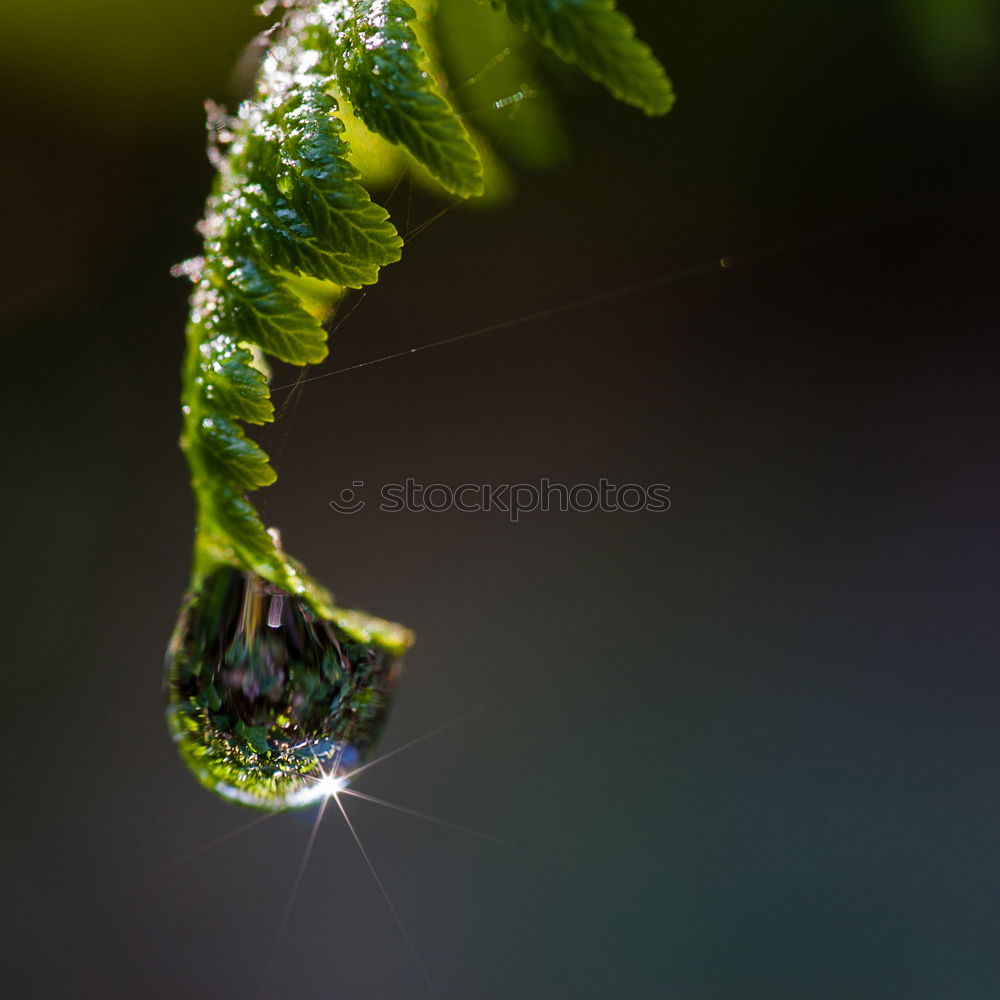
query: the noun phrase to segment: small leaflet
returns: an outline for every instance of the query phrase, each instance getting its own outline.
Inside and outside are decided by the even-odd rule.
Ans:
[[[505,10],[512,21],[528,31],[542,44],[604,86],[614,97],[651,115],[667,114],[675,101],[672,86],[662,66],[645,43],[635,37],[635,28],[630,19],[616,8],[614,0],[490,0],[494,9]]]

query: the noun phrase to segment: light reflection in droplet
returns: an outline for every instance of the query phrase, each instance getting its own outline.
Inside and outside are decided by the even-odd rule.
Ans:
[[[382,732],[401,669],[400,658],[371,635],[364,643],[338,625],[311,612],[300,599],[252,574],[226,566],[208,575],[199,591],[186,599],[167,656],[168,722],[182,757],[202,784],[231,801],[267,810],[305,807],[324,800],[344,788],[351,772],[362,766]]]

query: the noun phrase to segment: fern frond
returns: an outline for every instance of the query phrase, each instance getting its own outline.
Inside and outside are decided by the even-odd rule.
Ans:
[[[385,647],[401,650],[412,640],[405,628],[348,615],[280,548],[244,494],[274,481],[275,473],[262,449],[246,435],[240,423],[261,424],[274,419],[264,356],[299,365],[319,363],[327,354],[324,315],[343,290],[374,283],[381,268],[399,259],[402,243],[385,210],[372,201],[350,156],[336,94],[349,102],[365,127],[406,150],[450,192],[465,197],[482,193],[482,164],[464,126],[439,89],[414,29],[415,10],[402,0],[284,0],[284,19],[273,29],[252,96],[230,118],[217,109],[210,112],[210,128],[222,145],[211,156],[219,171],[200,230],[204,238],[203,254],[178,269],[194,281],[184,375],[182,444],[190,466],[198,513],[193,589],[220,565],[242,568],[299,597],[320,616],[337,621],[353,636],[375,627]],[[673,96],[664,71],[611,0],[490,0],[537,39],[606,85],[612,93],[652,114],[667,111]]]
[[[188,351],[184,382],[184,448],[190,465],[199,514],[194,586],[219,563],[248,567],[275,585],[304,598],[319,613],[330,618],[334,612],[329,595],[280,550],[243,493],[274,482],[275,473],[262,449],[245,434],[238,422],[263,423],[274,418],[261,356],[266,354],[293,364],[317,363],[327,355],[326,331],[303,297],[300,277],[322,280],[330,293],[375,282],[380,268],[399,259],[401,242],[384,209],[372,202],[350,161],[332,91],[335,82],[323,66],[333,58],[332,41],[321,32],[309,37],[291,14],[276,36],[261,69],[253,97],[241,105],[236,116],[221,122],[216,112],[212,124],[229,146],[218,158],[219,174],[200,229],[205,239],[204,255],[182,268],[195,283],[188,332]]]
[[[444,98],[425,66],[426,57],[410,24],[417,12],[403,0],[361,0],[353,4],[322,5],[337,11],[311,30],[330,33],[335,60],[328,66],[341,91],[353,105],[355,113],[369,129],[396,144],[402,145],[450,192],[466,198],[483,192],[482,167],[477,153],[461,121]]]
[[[645,43],[636,38],[634,25],[628,17],[617,9],[614,0],[489,0],[496,10],[505,10],[512,21],[529,32],[540,42],[568,62],[574,63],[587,75],[604,86],[615,97],[652,115],[667,114],[674,102],[673,88],[662,66]]]
[[[449,191],[464,197],[482,192],[482,165],[468,134],[426,70],[427,56],[411,26],[416,13],[402,0],[284,0],[285,16],[272,32],[254,92],[231,119],[212,106],[208,125],[216,141],[209,155],[219,172],[202,222],[203,254],[176,269],[194,281],[183,380],[183,436],[197,508],[197,528],[191,589],[182,606],[167,657],[167,719],[178,748],[198,780],[228,800],[268,811],[305,806],[334,795],[378,740],[412,633],[402,626],[334,606],[332,596],[281,549],[276,532],[267,530],[245,494],[277,478],[266,454],[242,427],[273,420],[267,356],[298,366],[318,362],[328,354],[323,322],[342,290],[374,283],[382,267],[399,259],[402,242],[384,208],[372,202],[353,163],[335,93],[351,103],[359,120],[386,150],[404,149]],[[493,0],[540,39],[624,98],[652,113],[667,109],[670,86],[655,60],[607,0]]]
[[[347,159],[347,146],[337,135],[343,124],[334,116],[338,104],[326,91],[330,79],[300,81],[299,86],[269,107],[248,134],[245,145],[233,165],[240,173],[229,232],[234,249],[242,247],[279,266],[354,289],[376,281],[380,267],[399,259],[402,242],[383,208],[373,203],[359,181],[360,175]]]

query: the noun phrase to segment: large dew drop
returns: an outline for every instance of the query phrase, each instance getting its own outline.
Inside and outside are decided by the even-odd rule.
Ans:
[[[228,799],[268,811],[309,805],[323,799],[366,759],[381,733],[401,667],[400,657],[372,637],[363,643],[333,622],[317,617],[298,599],[251,573],[223,567],[207,577],[199,592],[187,597],[167,654],[168,723],[183,758],[202,784]]]

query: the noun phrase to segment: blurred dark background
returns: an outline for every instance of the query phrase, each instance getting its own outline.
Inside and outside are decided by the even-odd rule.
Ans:
[[[307,384],[267,439],[281,477],[260,499],[265,517],[342,601],[409,624],[419,633],[383,750],[459,721],[366,774],[358,789],[521,845],[516,849],[351,800],[346,804],[440,998],[995,998],[1000,992],[997,616],[997,116],[1000,82],[1000,11],[990,0],[851,0],[839,3],[624,3],[671,73],[679,101],[666,120],[648,120],[567,73],[545,91],[562,111],[573,157],[550,173],[517,173],[517,196],[503,207],[452,210],[423,233],[336,332],[325,371],[656,278],[661,284],[472,340]],[[291,903],[312,817],[255,818],[200,789],[178,760],[162,723],[161,660],[188,574],[193,511],[175,438],[186,290],[167,270],[199,247],[193,229],[212,175],[204,156],[202,99],[237,100],[231,70],[260,24],[243,0],[180,0],[168,5],[52,0],[5,10],[2,319],[7,373],[5,639],[2,982],[17,997],[433,997],[339,816],[328,814]],[[377,487],[410,477],[422,482],[669,482],[668,513],[429,514],[380,514]],[[404,230],[432,216],[443,204],[403,180],[389,205]],[[355,479],[366,483],[370,508],[351,518],[327,504]],[[733,266],[671,281],[676,271],[726,257]]]

